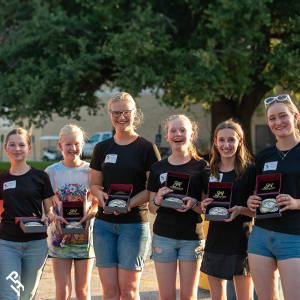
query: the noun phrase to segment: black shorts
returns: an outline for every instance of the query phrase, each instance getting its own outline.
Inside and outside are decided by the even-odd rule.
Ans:
[[[233,276],[245,275],[246,276],[251,276],[250,271],[248,260],[248,255],[241,255],[221,254],[217,254],[211,253],[204,251],[203,259],[200,270],[207,275],[226,280],[233,280]]]

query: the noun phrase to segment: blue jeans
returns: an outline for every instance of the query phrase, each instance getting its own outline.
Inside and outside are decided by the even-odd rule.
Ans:
[[[97,219],[96,218],[94,224],[93,237],[94,247],[96,258],[96,266],[102,268],[116,267],[128,270],[142,270],[147,256],[151,239],[149,222],[137,223],[111,223]]]
[[[0,239],[0,300],[16,300],[20,299],[25,300],[35,299],[34,298],[42,273],[43,267],[47,257],[48,248],[47,247],[47,239],[28,241],[30,242],[15,242],[3,240]],[[22,286],[25,288],[23,292]]]
[[[150,258],[155,261],[164,263],[173,262],[177,260],[187,261],[191,261],[202,260],[204,251],[205,240],[180,240],[169,238],[164,237],[153,234],[152,247],[152,253]]]
[[[300,235],[295,235],[276,232],[264,229],[257,226],[254,226],[249,238],[248,243],[248,253],[259,255],[272,258],[277,261],[284,260],[292,258],[300,258]]]

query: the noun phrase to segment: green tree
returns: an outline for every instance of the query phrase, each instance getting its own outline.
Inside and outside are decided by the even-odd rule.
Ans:
[[[43,124],[54,112],[77,118],[80,106],[86,106],[94,113],[99,105],[93,93],[104,84],[124,89],[136,96],[145,88],[151,88],[154,93],[164,92],[162,101],[176,107],[189,107],[199,101],[212,112],[212,128],[222,121],[231,117],[240,122],[245,130],[248,143],[251,148],[250,129],[251,117],[264,96],[278,85],[295,92],[299,92],[300,63],[299,58],[300,34],[300,0],[281,1],[277,0],[148,0],[75,0],[26,1],[16,0],[3,0],[0,9],[0,112],[13,120],[28,118],[37,125]]]
[[[182,1],[174,1],[157,1],[148,10],[138,11],[135,18],[124,24],[124,29],[122,34],[112,36],[108,49],[115,62],[116,70],[114,84],[137,93],[142,88],[151,87],[155,89],[159,88],[165,91],[162,101],[176,107],[186,107],[197,102],[202,102],[205,108],[212,109],[212,130],[220,122],[230,118],[237,120],[244,128],[248,145],[252,150],[250,129],[252,115],[266,93],[271,92],[274,86],[280,85],[285,89],[300,92],[300,62],[299,58],[300,34],[300,1],[256,0],[225,0],[203,1],[196,0]],[[161,25],[155,26],[155,16],[160,19]],[[166,40],[159,40],[158,36],[164,36]]]

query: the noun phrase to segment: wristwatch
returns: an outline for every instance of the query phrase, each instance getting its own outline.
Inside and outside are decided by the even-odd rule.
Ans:
[[[154,205],[159,206],[161,206],[161,204],[156,202],[156,196],[155,196],[153,201],[154,203]]]
[[[191,208],[191,209],[195,209],[198,205],[198,200],[194,198],[196,201],[196,202]]]

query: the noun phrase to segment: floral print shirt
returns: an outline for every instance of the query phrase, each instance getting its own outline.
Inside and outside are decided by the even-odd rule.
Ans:
[[[83,201],[84,215],[88,212],[92,205],[90,191],[91,170],[88,163],[85,162],[82,166],[74,168],[69,168],[63,165],[61,161],[48,167],[45,171],[49,176],[51,181],[52,187],[55,193],[53,200],[53,205],[58,215],[62,216],[63,202],[79,201]],[[89,229],[85,234],[65,234],[61,235],[56,227],[55,221],[51,223],[48,234],[48,241],[49,255],[53,257],[66,258],[89,258],[94,257],[94,252],[92,240],[92,230],[93,222],[91,222]]]

